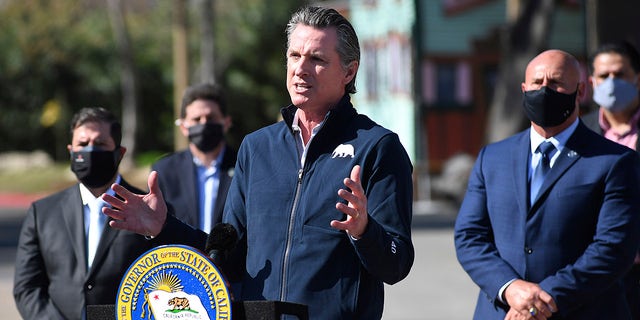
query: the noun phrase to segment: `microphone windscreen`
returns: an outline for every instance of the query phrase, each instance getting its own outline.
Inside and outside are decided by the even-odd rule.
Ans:
[[[205,252],[210,252],[213,250],[224,251],[228,251],[234,248],[238,238],[237,232],[234,226],[230,224],[226,223],[217,223],[212,229],[207,239],[205,248]]]

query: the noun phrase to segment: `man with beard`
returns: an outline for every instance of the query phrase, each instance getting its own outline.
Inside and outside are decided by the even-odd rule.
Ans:
[[[71,120],[71,144],[67,145],[71,158],[71,168],[79,183],[31,204],[21,229],[17,251],[13,294],[17,308],[24,319],[86,319],[86,305],[115,303],[118,289],[121,279],[133,261],[146,251],[160,244],[176,243],[193,244],[203,242],[202,237],[191,243],[184,234],[199,235],[192,229],[186,228],[182,231],[176,231],[172,226],[182,227],[173,216],[167,216],[166,231],[151,239],[135,233],[108,227],[109,218],[102,211],[102,206],[109,206],[100,198],[104,194],[114,194],[110,187],[114,182],[139,195],[142,191],[128,184],[117,171],[126,150],[121,144],[121,126],[112,113],[102,108],[83,108]]]

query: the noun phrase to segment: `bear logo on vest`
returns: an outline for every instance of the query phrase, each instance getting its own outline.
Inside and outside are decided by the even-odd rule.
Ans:
[[[339,144],[335,149],[332,154],[331,158],[335,158],[337,157],[341,158],[345,158],[348,156],[351,158],[355,157],[354,156],[354,147],[350,144]]]

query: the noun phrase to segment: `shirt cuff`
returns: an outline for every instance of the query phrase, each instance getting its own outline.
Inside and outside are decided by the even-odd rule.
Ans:
[[[518,279],[516,278],[514,278],[503,285],[500,289],[498,293],[497,297],[499,301],[506,305],[508,305],[503,296],[504,292],[508,286],[516,280]]]

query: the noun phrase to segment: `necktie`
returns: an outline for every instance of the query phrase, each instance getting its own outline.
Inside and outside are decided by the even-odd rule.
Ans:
[[[90,220],[88,232],[87,237],[87,264],[90,269],[92,265],[99,242],[106,217],[102,212],[102,207],[106,204],[99,198],[92,202],[89,203],[90,213]]]
[[[533,173],[531,183],[530,203],[532,204],[536,198],[546,175],[550,169],[550,160],[553,156],[556,149],[552,142],[545,141],[539,145],[535,153],[541,153],[541,159],[538,164]]]

